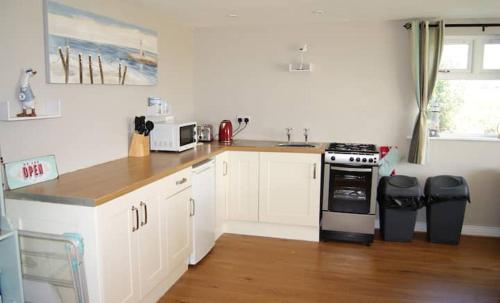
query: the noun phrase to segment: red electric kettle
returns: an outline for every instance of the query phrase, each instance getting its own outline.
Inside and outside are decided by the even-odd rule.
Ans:
[[[224,120],[220,123],[219,132],[219,142],[224,143],[231,143],[233,132],[232,124],[230,120]]]

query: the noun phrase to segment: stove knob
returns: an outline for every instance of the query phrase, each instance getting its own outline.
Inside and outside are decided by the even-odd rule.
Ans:
[[[349,159],[351,162],[355,160],[354,159],[353,157],[349,157],[351,158]]]
[[[373,158],[369,158],[369,162],[372,163],[373,162]]]
[[[335,161],[335,156],[331,156],[330,160],[331,159],[333,161]]]
[[[363,157],[362,162],[367,162],[367,160],[368,159],[364,158]]]
[[[356,162],[360,162],[361,159],[358,157],[357,159],[356,157]]]

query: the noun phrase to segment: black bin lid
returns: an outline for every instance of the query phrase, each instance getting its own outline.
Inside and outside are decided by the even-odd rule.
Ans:
[[[417,178],[403,175],[395,175],[397,176],[382,177],[379,183],[378,194],[379,200],[383,200],[393,198],[420,198],[422,195],[422,191]]]
[[[470,196],[469,187],[466,181],[463,177],[460,176],[444,175],[437,176],[428,178],[426,182],[424,191],[428,201],[458,200],[466,200],[470,201]]]

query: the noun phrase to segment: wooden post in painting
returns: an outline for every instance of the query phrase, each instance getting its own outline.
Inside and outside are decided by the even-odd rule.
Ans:
[[[65,83],[68,83],[69,75],[69,65],[68,67],[69,61],[69,47],[66,47],[66,59],[64,55],[61,47],[58,47],[58,51],[60,56],[63,67],[63,68],[65,75]]]
[[[118,70],[118,75],[119,79],[118,84],[121,84],[121,76],[122,78],[121,69],[121,63],[119,63]]]
[[[69,46],[66,46],[66,54],[65,73],[65,83],[68,83],[69,81]]]
[[[104,84],[104,77],[103,73],[102,60],[100,55],[98,55],[98,60],[99,68],[100,72],[101,84]]]
[[[125,65],[124,68],[123,77],[122,75],[121,85],[124,85],[126,75],[127,71],[127,65]]]
[[[83,73],[82,58],[82,54],[80,53],[78,54],[79,64],[79,80],[80,84],[83,84]]]
[[[88,57],[89,68],[90,82],[92,84],[94,83],[93,78],[93,74],[92,61],[92,57],[90,54]]]

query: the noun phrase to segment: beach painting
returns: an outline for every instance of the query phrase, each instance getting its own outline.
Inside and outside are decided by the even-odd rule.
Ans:
[[[95,84],[136,85],[153,85],[157,84],[158,51],[157,47],[158,37],[155,31],[83,10],[61,4],[54,1],[46,1],[46,44],[48,83],[55,83]]]

